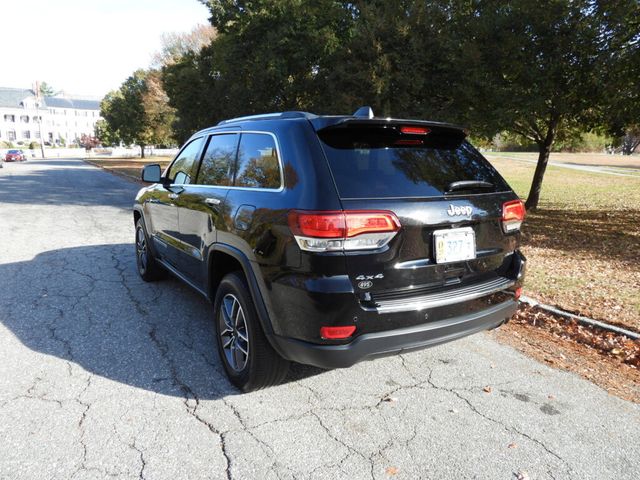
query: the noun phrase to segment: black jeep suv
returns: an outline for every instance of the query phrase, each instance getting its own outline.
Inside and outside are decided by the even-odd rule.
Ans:
[[[367,106],[350,116],[320,116],[303,112],[289,112],[231,119],[194,134],[162,175],[159,164],[144,167],[142,179],[153,184],[139,191],[134,206],[138,271],[144,280],[152,281],[168,270],[213,302],[216,337],[221,359],[232,382],[246,392],[283,381],[290,361],[326,368],[347,367],[362,360],[426,347],[499,326],[514,314],[524,275],[525,259],[518,249],[519,231],[525,213],[523,204],[488,161],[465,140],[465,131],[451,125],[425,121],[376,118]]]

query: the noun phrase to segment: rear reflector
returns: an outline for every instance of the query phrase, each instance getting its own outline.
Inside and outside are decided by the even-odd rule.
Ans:
[[[517,287],[514,293],[514,295],[516,300],[518,300],[521,296],[523,292],[523,288],[521,287]]]
[[[320,334],[323,339],[343,339],[351,337],[356,330],[356,326],[339,326],[335,327],[321,327]]]
[[[504,233],[511,233],[519,230],[525,217],[525,208],[524,203],[520,200],[513,200],[515,201],[510,201],[503,204],[502,215],[502,225]]]
[[[303,250],[320,252],[325,251],[371,249],[379,248],[387,244],[395,235],[400,228],[400,223],[395,214],[389,211],[306,211],[294,210],[289,212],[288,222],[299,246]]]
[[[400,130],[402,134],[413,134],[424,135],[429,133],[430,129],[425,127],[413,126],[401,126]]]

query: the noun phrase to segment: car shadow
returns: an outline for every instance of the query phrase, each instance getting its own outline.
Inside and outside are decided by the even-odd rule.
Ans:
[[[203,399],[213,399],[240,393],[228,381],[219,358],[214,337],[212,307],[202,296],[172,277],[153,283],[142,282],[136,271],[134,248],[132,244],[86,246],[46,251],[29,260],[0,265],[0,321],[20,342],[33,351],[64,360],[71,372],[78,367],[90,373],[124,384],[165,395]],[[322,373],[321,369],[293,364],[286,382],[293,382]],[[44,360],[42,365],[52,365]]]
[[[617,210],[595,209],[589,210],[571,211],[560,205],[548,205],[527,216],[523,230],[524,245],[553,250],[571,255],[592,255],[601,258],[633,264],[637,263],[638,226],[640,222],[640,208],[629,208]]]

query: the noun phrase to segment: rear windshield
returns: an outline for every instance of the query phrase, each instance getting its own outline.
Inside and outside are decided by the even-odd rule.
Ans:
[[[435,197],[446,195],[507,191],[509,188],[497,172],[481,154],[466,141],[460,142],[461,138],[445,141],[440,134],[436,142],[427,138],[394,134],[390,137],[377,129],[348,129],[320,131],[319,135],[341,198]],[[453,182],[471,180],[491,183],[492,187],[487,188],[447,191]]]

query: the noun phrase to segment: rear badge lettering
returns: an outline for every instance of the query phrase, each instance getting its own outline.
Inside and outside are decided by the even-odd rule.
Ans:
[[[473,211],[473,208],[469,206],[455,206],[452,204],[450,204],[447,213],[450,216],[458,216],[462,215],[471,216]]]
[[[371,281],[362,281],[358,283],[358,288],[363,289],[368,289],[372,287],[373,286],[373,282]]]
[[[369,280],[380,279],[384,278],[384,274],[380,273],[381,274],[371,275],[358,275],[355,279],[360,281],[361,280]]]

